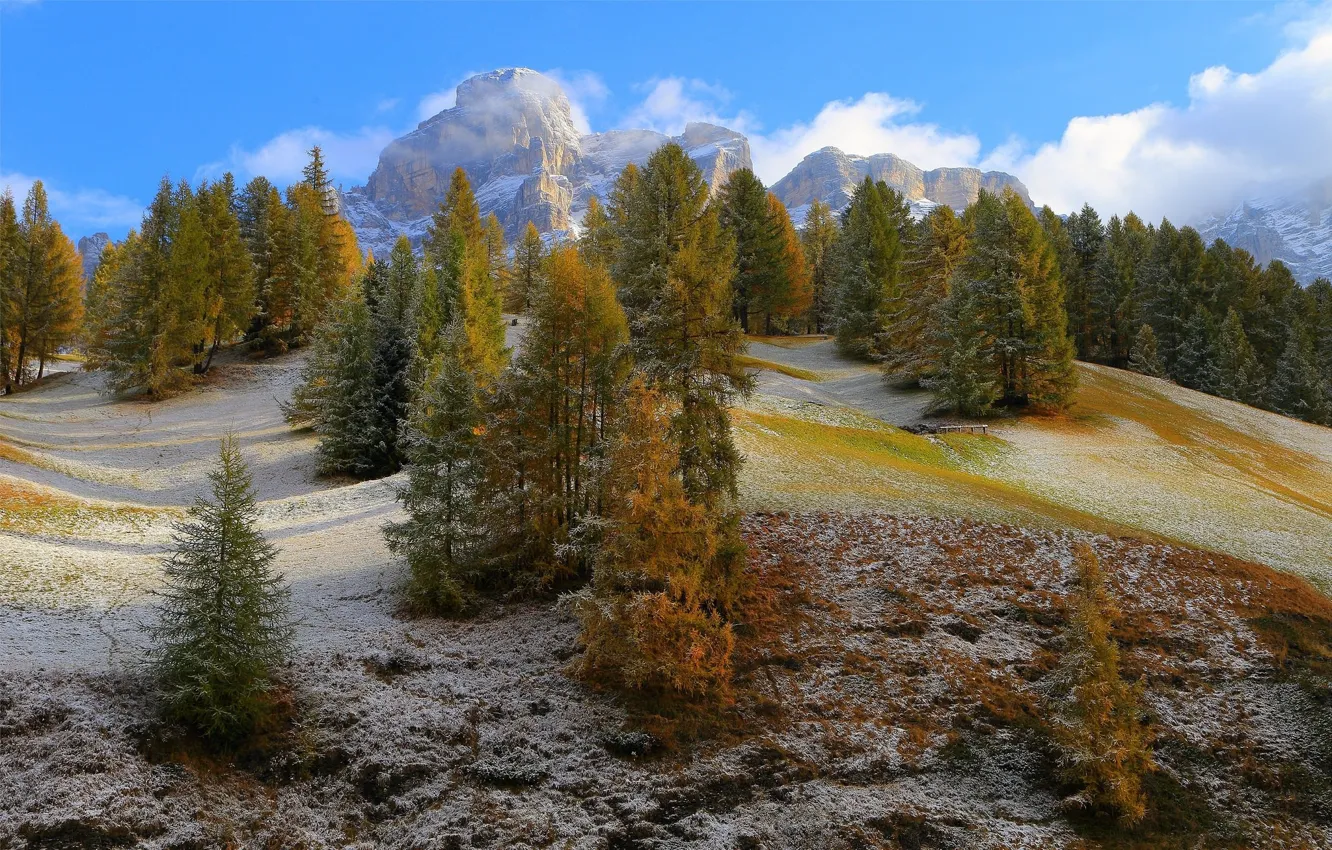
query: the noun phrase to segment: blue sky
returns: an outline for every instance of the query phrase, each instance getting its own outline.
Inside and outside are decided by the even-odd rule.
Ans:
[[[336,176],[346,187],[364,182],[384,141],[412,128],[426,110],[445,105],[453,86],[468,73],[519,64],[550,72],[564,83],[592,131],[642,124],[669,131],[696,117],[722,121],[750,135],[760,176],[773,183],[803,154],[828,143],[862,155],[892,150],[923,166],[974,165],[1012,169],[1057,208],[1087,199],[1111,207],[1139,203],[1147,213],[1187,215],[1177,197],[1207,192],[1219,168],[1258,162],[1265,175],[1299,180],[1309,176],[1280,162],[1315,154],[1282,149],[1290,140],[1246,137],[1255,120],[1254,87],[1295,94],[1296,118],[1332,124],[1332,103],[1320,89],[1329,7],[1267,3],[761,4],[76,3],[0,1],[0,179],[20,189],[36,177],[52,188],[53,204],[72,236],[103,228],[118,236],[133,224],[162,174],[194,179],[232,169],[243,179],[257,170],[287,181],[313,139],[329,149]],[[1183,171],[1199,186],[1158,185]],[[1212,155],[1179,164],[1201,145]],[[1090,127],[1095,139],[1069,140]]]

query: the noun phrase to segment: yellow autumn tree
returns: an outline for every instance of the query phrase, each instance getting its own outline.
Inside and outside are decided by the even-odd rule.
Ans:
[[[1142,819],[1147,807],[1142,785],[1143,777],[1154,768],[1149,730],[1142,719],[1140,687],[1124,682],[1119,671],[1119,649],[1110,635],[1110,622],[1117,612],[1094,551],[1084,543],[1078,543],[1073,552],[1076,579],[1064,653],[1054,677],[1054,701],[1050,728],[1060,751],[1059,766],[1062,779],[1079,790],[1066,802],[1072,807],[1103,811],[1117,815],[1123,823],[1132,824]]]
[[[585,651],[574,669],[584,680],[640,693],[665,706],[677,700],[715,705],[729,702],[734,634],[721,609],[743,558],[710,506],[689,499],[677,472],[678,447],[670,435],[675,403],[637,378],[628,387],[620,433],[610,454],[606,537],[600,549],[591,586],[575,597]]]

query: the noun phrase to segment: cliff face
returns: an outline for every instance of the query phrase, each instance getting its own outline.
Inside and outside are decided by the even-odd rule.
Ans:
[[[1332,177],[1314,184],[1304,191],[1280,196],[1247,200],[1226,214],[1207,218],[1198,225],[1199,234],[1209,243],[1219,238],[1252,254],[1259,263],[1266,264],[1274,260],[1281,260],[1301,283],[1307,284],[1319,278],[1332,278]]]
[[[456,105],[421,123],[416,130],[386,146],[366,186],[346,192],[342,205],[362,244],[381,256],[401,234],[419,244],[432,214],[443,199],[454,168],[466,170],[484,217],[494,212],[510,238],[516,238],[530,220],[543,233],[575,231],[591,196],[603,198],[627,163],[641,164],[661,145],[672,140],[683,146],[715,190],[732,171],[752,165],[746,137],[725,128],[699,123],[689,125],[677,138],[649,130],[622,130],[580,136],[573,122],[569,101],[556,82],[532,70],[517,68],[492,72],[468,79],[457,88]]]
[[[77,249],[82,259],[82,273],[85,281],[90,280],[98,267],[104,247],[112,241],[107,233],[99,232],[89,236],[80,237],[77,243]]]
[[[463,167],[479,197],[488,189],[484,213],[495,212],[508,230],[518,232],[530,219],[542,230],[567,229],[572,187],[568,179],[580,161],[579,135],[573,124],[569,101],[554,81],[528,69],[508,69],[471,78],[458,86],[455,106],[421,123],[415,131],[391,143],[381,154],[379,163],[362,192],[381,213],[394,220],[413,220],[433,214],[442,199],[454,168]]]
[[[857,185],[867,177],[877,181],[881,180],[904,195],[919,215],[940,203],[960,211],[975,200],[982,189],[995,193],[1011,187],[1030,205],[1031,201],[1027,189],[1016,177],[1002,172],[984,172],[974,168],[941,168],[925,171],[894,154],[878,154],[867,157],[847,154],[835,147],[826,147],[807,156],[785,177],[772,186],[772,190],[792,212],[793,219],[801,220],[814,199],[826,203],[835,211],[847,206]]]

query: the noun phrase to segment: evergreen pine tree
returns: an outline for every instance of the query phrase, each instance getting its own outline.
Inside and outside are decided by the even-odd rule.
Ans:
[[[1220,396],[1252,405],[1259,405],[1263,403],[1265,379],[1237,312],[1231,307],[1223,324],[1216,346],[1216,370],[1217,378],[1215,390]]]
[[[1170,373],[1171,378],[1180,385],[1205,392],[1215,392],[1218,380],[1211,317],[1206,308],[1201,306],[1194,310],[1184,326],[1180,340],[1176,347],[1174,363]]]
[[[407,519],[385,526],[385,535],[392,552],[406,559],[410,569],[409,596],[420,608],[437,613],[456,613],[464,608],[470,591],[479,583],[480,552],[484,539],[484,521],[478,497],[484,470],[478,435],[483,421],[477,405],[477,389],[463,356],[467,337],[460,317],[455,317],[443,330],[439,352],[429,364],[423,384],[415,396],[403,434],[404,450],[410,462],[407,485],[397,494],[407,513]]]
[[[522,239],[515,247],[512,269],[510,273],[512,284],[511,302],[508,306],[511,311],[525,313],[530,309],[532,298],[542,285],[544,246],[539,232],[534,224],[529,220]]]
[[[167,715],[217,741],[232,741],[261,726],[272,707],[271,695],[279,670],[290,658],[292,635],[289,619],[289,592],[281,576],[271,569],[278,552],[258,530],[258,513],[252,481],[233,435],[223,439],[218,466],[210,473],[212,499],[197,498],[186,519],[176,525],[173,552],[165,562],[166,588],[160,592],[159,619],[151,631],[154,644],[149,654]]]
[[[609,269],[613,260],[615,250],[613,225],[605,209],[594,195],[589,200],[587,209],[582,220],[582,234],[577,243],[585,261],[590,264],[602,266]]]
[[[1129,825],[1138,821],[1145,815],[1146,804],[1141,779],[1154,768],[1149,730],[1142,724],[1139,688],[1123,682],[1119,670],[1119,650],[1110,635],[1110,621],[1117,613],[1094,552],[1085,544],[1077,544],[1073,553],[1077,580],[1071,603],[1071,615],[1065,635],[1066,648],[1054,676],[1054,702],[1051,728],[1060,752],[1060,769],[1063,780],[1079,789],[1067,802],[1074,807],[1109,811]]]
[[[985,416],[1000,394],[993,367],[992,343],[987,336],[975,284],[968,281],[959,281],[935,308],[935,315],[929,325],[929,337],[924,341],[930,373],[921,383],[934,394],[934,409],[951,411],[965,416]]]
[[[201,375],[207,372],[220,345],[234,340],[249,324],[255,312],[255,268],[243,235],[240,221],[235,212],[235,194],[233,176],[228,173],[218,182],[201,188],[197,196],[202,227],[207,246],[205,253],[203,289],[203,331],[195,361],[195,371]]]
[[[16,298],[20,279],[19,267],[23,254],[21,249],[22,241],[14,199],[7,186],[0,198],[0,396],[12,392],[15,353],[13,349],[11,332],[16,306]]]
[[[832,306],[832,298],[834,278],[833,265],[838,234],[837,222],[827,204],[815,199],[807,212],[802,237],[802,244],[810,275],[811,303],[807,321],[815,333],[821,334],[827,329]]]
[[[881,336],[887,328],[899,297],[902,250],[894,209],[902,203],[900,196],[884,187],[883,192],[867,177],[857,188],[849,206],[843,213],[836,263],[836,286],[833,299],[832,318],[839,350],[851,356],[869,358],[883,353]]]
[[[939,309],[949,295],[953,275],[965,255],[967,243],[966,227],[948,206],[941,205],[933,210],[913,229],[906,248],[903,276],[903,296],[900,308],[892,318],[889,333],[895,345],[886,358],[886,371],[889,378],[923,382],[935,369],[935,350],[932,341],[942,331],[935,325],[944,318]]]
[[[679,467],[689,499],[710,502],[736,495],[736,476],[741,459],[732,436],[728,405],[737,392],[748,392],[753,380],[735,360],[745,341],[731,314],[734,246],[719,223],[714,205],[708,205],[708,188],[697,166],[678,145],[671,143],[658,149],[634,178],[622,177],[616,188],[632,187],[611,211],[617,226],[617,255],[612,269],[629,325],[633,360],[654,387],[677,404],[673,427],[680,454]]]
[[[749,332],[751,313],[772,313],[774,305],[781,303],[788,285],[783,259],[784,246],[778,224],[771,215],[766,188],[750,169],[742,168],[729,175],[718,196],[719,222],[730,234],[736,246],[736,269],[732,279],[733,295],[733,314],[742,331]]]
[[[293,392],[292,401],[284,407],[285,417],[293,424],[309,424],[320,436],[317,456],[319,474],[372,478],[396,467],[387,432],[382,432],[375,372],[375,325],[370,308],[363,298],[354,296],[344,300],[317,334],[299,384]],[[381,267],[376,262],[373,274]]]
[[[1330,408],[1325,385],[1312,357],[1311,347],[1299,322],[1295,322],[1290,327],[1284,352],[1274,368],[1269,389],[1269,402],[1275,410],[1286,415],[1321,424],[1332,424],[1332,412]]]
[[[1165,377],[1164,368],[1159,356],[1156,336],[1150,324],[1142,324],[1135,338],[1128,362],[1129,369],[1142,374],[1154,377]]]

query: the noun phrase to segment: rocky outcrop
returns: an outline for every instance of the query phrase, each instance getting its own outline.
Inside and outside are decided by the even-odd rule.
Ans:
[[[516,238],[530,221],[543,233],[575,232],[591,197],[605,198],[615,179],[630,162],[641,164],[662,144],[674,140],[686,150],[715,190],[733,170],[751,166],[748,141],[739,133],[710,124],[690,123],[679,137],[646,130],[620,130],[580,136],[573,122],[569,101],[556,82],[530,69],[515,68],[490,72],[467,80],[457,88],[456,105],[420,123],[416,130],[386,146],[367,185],[345,193],[342,208],[356,230],[363,247],[381,255],[403,234],[418,245],[456,167],[466,170],[484,217],[494,212],[510,238]]]
[[[1249,199],[1224,215],[1212,216],[1199,223],[1198,230],[1207,243],[1219,238],[1232,246],[1247,250],[1262,265],[1278,259],[1289,267],[1296,279],[1305,285],[1320,277],[1332,279],[1332,177],[1314,184],[1303,191],[1275,197]]]
[[[85,281],[90,280],[100,263],[102,253],[106,245],[110,244],[112,240],[106,232],[99,232],[89,236],[81,237],[77,243],[77,249],[80,255],[82,263],[82,273]]]
[[[791,211],[793,219],[799,223],[814,200],[820,200],[838,211],[848,204],[856,186],[867,177],[885,183],[903,194],[919,216],[940,203],[961,211],[978,197],[980,191],[1000,192],[1011,187],[1030,205],[1031,201],[1026,187],[1014,176],[1001,172],[983,172],[975,168],[940,168],[926,171],[893,154],[877,154],[869,157],[847,154],[835,147],[826,147],[807,156],[785,177],[772,186],[772,190]]]

